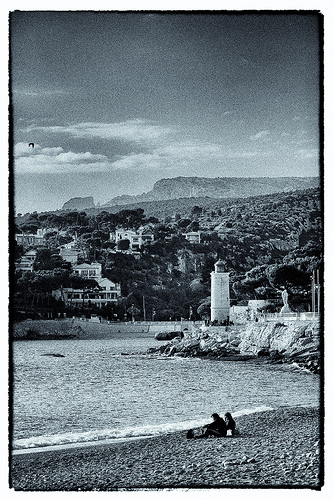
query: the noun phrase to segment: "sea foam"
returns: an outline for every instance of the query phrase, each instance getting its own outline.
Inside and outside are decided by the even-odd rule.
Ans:
[[[206,419],[186,420],[186,421],[167,423],[162,423],[158,425],[152,425],[133,427],[128,427],[121,429],[103,429],[72,433],[74,432],[60,434],[50,435],[33,436],[29,438],[13,440],[12,448],[17,454],[21,451],[26,450],[36,450],[47,447],[51,448],[60,445],[64,448],[68,445],[92,444],[96,444],[102,441],[114,441],[155,436],[200,427],[205,424],[210,418]],[[235,418],[248,414],[272,410],[272,407],[264,406],[260,406],[253,408],[247,408],[233,412]]]

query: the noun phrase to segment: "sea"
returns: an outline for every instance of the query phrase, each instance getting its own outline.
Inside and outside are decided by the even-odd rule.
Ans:
[[[14,341],[12,347],[12,363],[11,446],[14,454],[63,447],[84,446],[96,443],[154,436],[175,431],[184,431],[210,422],[212,413],[223,415],[227,411],[231,412],[237,423],[237,417],[255,412],[294,406],[320,406],[320,377],[292,366],[235,361],[223,361],[194,358],[166,357],[145,354],[149,348],[161,345],[150,333],[120,333],[108,338],[86,339]]]

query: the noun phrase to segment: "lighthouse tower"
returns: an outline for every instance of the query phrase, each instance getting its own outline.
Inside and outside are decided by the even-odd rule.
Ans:
[[[228,320],[229,316],[230,306],[229,281],[229,273],[225,272],[224,264],[220,259],[215,265],[215,271],[211,272],[211,320],[212,322],[216,320],[220,323]]]

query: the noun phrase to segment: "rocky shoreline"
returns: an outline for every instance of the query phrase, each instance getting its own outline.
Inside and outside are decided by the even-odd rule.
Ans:
[[[177,337],[162,345],[148,349],[147,355],[186,357],[199,357],[205,359],[211,359],[231,361],[263,360],[268,363],[277,364],[295,364],[313,373],[319,374],[321,369],[320,334],[318,322],[293,322],[289,325],[284,323],[250,325],[242,330],[235,330],[229,329],[227,333],[220,333],[209,328],[196,330],[192,333],[186,332],[183,338]]]
[[[324,482],[322,457],[321,420],[319,408],[281,408],[277,410],[245,415],[235,420],[241,435],[235,437],[186,440],[186,432],[177,432],[156,437],[126,442],[94,445],[90,447],[16,455],[11,457],[10,487],[17,491],[107,491],[215,488],[268,488],[304,488],[320,490]]]

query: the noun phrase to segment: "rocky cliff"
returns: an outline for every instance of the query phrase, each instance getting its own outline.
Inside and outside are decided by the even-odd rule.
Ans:
[[[87,196],[89,197],[78,197],[72,198],[63,205],[62,210],[83,210],[93,208],[95,207],[94,201],[92,196]]]
[[[124,195],[113,198],[107,203],[103,205],[104,207],[118,205],[124,205],[141,202],[158,201],[183,198],[190,198],[207,197],[220,199],[233,198],[243,198],[304,189],[319,187],[319,178],[315,177],[289,177],[271,178],[267,177],[255,178],[249,178],[227,177],[220,178],[188,177],[176,177],[178,178],[162,179],[155,183],[151,191],[135,196]]]

